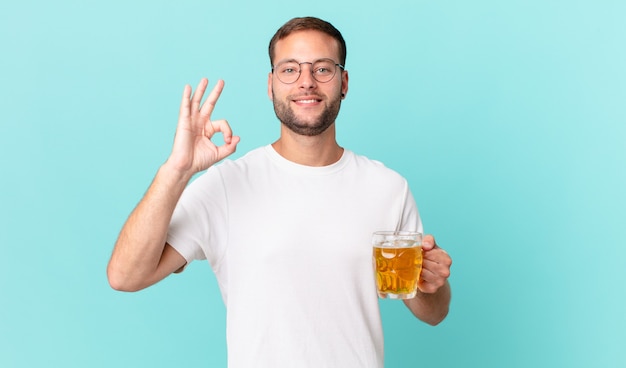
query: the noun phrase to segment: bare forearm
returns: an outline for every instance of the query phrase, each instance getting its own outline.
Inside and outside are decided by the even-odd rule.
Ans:
[[[419,291],[415,297],[404,301],[406,305],[417,318],[433,326],[439,324],[448,314],[451,297],[451,291],[449,283],[446,281],[444,285],[438,289],[435,293],[424,293]]]
[[[119,290],[136,290],[144,287],[155,278],[155,273],[160,262],[164,250],[169,223],[175,207],[188,181],[190,176],[171,169],[167,163],[160,168],[146,194],[131,214],[122,229],[115,246],[107,270],[109,281],[112,287]]]

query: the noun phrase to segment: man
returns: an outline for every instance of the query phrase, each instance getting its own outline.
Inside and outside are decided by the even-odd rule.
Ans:
[[[192,96],[189,85],[184,90],[178,125],[171,155],[158,171],[149,189],[122,229],[107,270],[110,284],[114,289],[132,291],[148,287],[174,272],[179,272],[193,259],[207,259],[215,272],[227,311],[228,367],[383,367],[383,336],[371,262],[370,235],[377,230],[422,230],[421,220],[406,180],[381,164],[350,152],[338,145],[335,135],[335,119],[348,90],[348,72],[344,70],[346,50],[342,35],[330,24],[316,18],[294,18],[279,29],[271,41],[269,51],[272,70],[268,76],[268,93],[281,124],[280,138],[273,144],[251,151],[239,160],[216,163],[233,153],[239,141],[225,120],[211,121],[210,116],[224,85],[220,80],[201,105],[208,81],[203,79]],[[414,315],[433,326],[447,316],[450,297],[449,276],[451,260],[447,253],[436,245],[433,236],[426,236],[423,241],[424,263],[417,296],[404,302]],[[224,144],[217,147],[210,139],[218,132],[223,134]],[[193,174],[203,170],[208,171],[186,187]]]

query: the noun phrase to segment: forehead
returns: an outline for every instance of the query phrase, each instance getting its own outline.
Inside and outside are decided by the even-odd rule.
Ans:
[[[339,59],[339,46],[337,40],[330,36],[322,32],[313,30],[308,30],[304,31],[297,31],[282,39],[277,42],[275,48],[275,63],[291,59],[301,61],[311,61],[325,58],[329,58],[336,61]]]

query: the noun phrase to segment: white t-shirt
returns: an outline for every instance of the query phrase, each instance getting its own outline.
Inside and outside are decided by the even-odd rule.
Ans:
[[[227,311],[227,336],[229,368],[267,367],[271,368],[290,367],[383,367],[383,334],[372,266],[371,233],[380,230],[422,230],[421,221],[412,195],[405,179],[380,163],[346,150],[339,162],[323,167],[308,167],[286,160],[269,145],[252,151],[236,161],[228,160],[211,168],[188,186],[178,203],[171,222],[167,240],[186,260],[207,259],[216,275]]]

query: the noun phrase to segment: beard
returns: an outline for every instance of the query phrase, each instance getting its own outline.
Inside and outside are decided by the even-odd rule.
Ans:
[[[289,105],[289,102],[280,101],[274,97],[273,99],[274,111],[281,123],[296,134],[306,136],[316,136],[321,134],[325,131],[334,123],[339,111],[341,104],[341,98],[337,98],[329,101],[329,104],[327,104],[321,114],[312,121],[308,122],[303,119],[296,116],[293,110]],[[293,96],[288,96],[287,101],[291,101]]]

